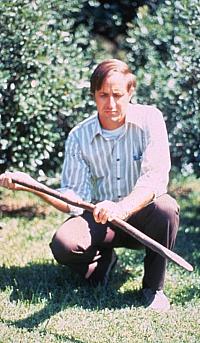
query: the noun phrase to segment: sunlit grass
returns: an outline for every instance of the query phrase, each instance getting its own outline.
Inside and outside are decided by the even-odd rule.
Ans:
[[[166,293],[171,301],[171,310],[166,314],[158,314],[144,309],[140,289],[143,270],[143,252],[118,249],[119,263],[111,278],[108,290],[101,288],[93,289],[83,284],[79,278],[71,273],[68,268],[57,265],[53,259],[48,245],[54,232],[63,220],[65,216],[27,193],[2,191],[1,196],[1,203],[2,212],[0,220],[1,224],[0,239],[0,342],[28,342],[42,343],[57,342],[96,343],[112,342],[122,343],[145,342],[171,342],[176,343],[200,342],[200,232],[199,228],[200,218],[199,210],[200,200],[200,181],[194,180],[174,181],[171,186],[171,192],[176,195],[181,206],[181,224],[175,250],[194,266],[194,273],[189,273],[170,262],[166,279]]]

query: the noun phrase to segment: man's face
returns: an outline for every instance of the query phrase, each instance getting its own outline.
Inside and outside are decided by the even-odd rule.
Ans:
[[[99,119],[101,124],[104,129],[112,130],[118,128],[124,124],[128,106],[133,90],[128,91],[127,86],[127,78],[123,74],[115,71],[112,75],[106,77],[102,85],[101,89],[95,91],[95,99],[99,115]]]

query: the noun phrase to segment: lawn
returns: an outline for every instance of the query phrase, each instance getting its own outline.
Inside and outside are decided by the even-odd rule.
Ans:
[[[171,301],[171,310],[166,314],[160,314],[145,310],[143,306],[140,290],[143,268],[143,252],[117,249],[119,257],[119,264],[112,275],[109,286],[106,290],[101,287],[94,289],[82,284],[78,276],[73,275],[67,267],[59,266],[53,259],[48,245],[54,232],[66,216],[48,206],[34,196],[21,192],[12,192],[1,189],[0,247],[0,343],[14,342],[31,343],[69,342],[78,343],[98,343],[171,342],[176,343],[200,342],[200,191],[200,181],[192,178],[171,182],[170,192],[176,196],[181,206],[181,223],[175,250],[179,254],[194,266],[194,272],[190,273],[170,262],[168,267],[165,290]]]

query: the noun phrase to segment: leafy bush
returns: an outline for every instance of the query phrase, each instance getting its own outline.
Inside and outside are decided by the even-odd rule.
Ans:
[[[96,35],[99,35],[109,41],[114,45],[114,48],[118,48],[119,43],[126,33],[128,27],[128,23],[134,19],[137,13],[138,7],[145,5],[147,5],[151,13],[155,11],[157,7],[163,0],[135,0],[137,1],[123,0],[114,1],[108,0],[93,0],[91,1],[85,1],[84,5],[82,8],[81,14],[77,21],[84,24],[89,23],[89,30]]]
[[[1,52],[0,71],[1,131],[1,171],[8,169],[22,169],[41,176],[48,172],[50,176],[61,166],[64,147],[64,141],[70,128],[77,122],[90,114],[94,110],[93,102],[89,95],[88,82],[91,69],[100,56],[101,52],[95,40],[91,38],[88,32],[83,25],[76,26],[76,18],[80,14],[84,1],[42,0],[33,1],[25,0],[6,1],[1,3],[0,12],[1,21],[0,36]]]
[[[138,85],[137,97],[139,101],[147,103],[156,104],[163,112],[166,118],[171,146],[171,151],[174,165],[184,173],[190,173],[194,172],[200,177],[200,63],[200,42],[199,38],[200,34],[199,28],[200,6],[198,0],[183,0],[177,1],[165,0],[163,4],[158,8],[155,14],[150,15],[147,7],[143,7],[138,11],[137,20],[129,25],[129,31],[124,48],[128,51],[127,58],[138,78]]]
[[[199,71],[200,63],[199,22],[200,8],[198,0],[153,0],[135,1],[121,0],[117,2],[106,0],[79,1],[51,0],[6,0],[1,3],[0,10],[1,23],[0,30],[0,113],[1,121],[0,164],[1,172],[7,169],[19,169],[31,172],[32,175],[53,175],[60,167],[63,159],[64,141],[71,127],[94,111],[94,104],[89,93],[88,82],[93,66],[102,59],[114,55],[128,62],[137,76],[138,82],[137,98],[139,102],[156,104],[164,113],[169,133],[173,163],[178,169],[186,173],[195,171],[196,175],[200,176],[200,118],[199,107],[200,75]],[[94,32],[106,36],[115,44],[103,44],[99,36],[93,37]],[[137,12],[138,5],[146,5]]]

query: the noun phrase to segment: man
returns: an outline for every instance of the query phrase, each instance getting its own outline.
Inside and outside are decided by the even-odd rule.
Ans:
[[[115,265],[117,258],[113,248],[120,247],[126,247],[132,249],[144,248],[139,242],[110,223],[111,219],[118,216],[171,250],[174,245],[179,223],[179,209],[176,201],[167,194],[167,188],[170,166],[170,158],[167,134],[165,125],[161,112],[153,106],[131,104],[130,101],[136,85],[135,79],[126,63],[115,59],[109,59],[99,64],[93,73],[91,79],[91,92],[97,105],[97,113],[77,125],[70,133],[66,142],[65,151],[65,157],[62,174],[61,191],[70,194],[74,199],[79,198],[94,203],[95,207],[93,213],[77,210],[71,206],[36,191],[32,191],[60,210],[66,212],[71,212],[71,217],[65,221],[55,234],[50,245],[53,254],[58,263],[68,266],[93,285],[107,284],[110,271]],[[146,247],[146,254],[144,260],[144,274],[142,283],[143,293],[149,308],[156,310],[165,311],[170,308],[170,303],[163,291],[166,268],[166,259]],[[0,178],[1,185],[13,189],[19,189],[30,190],[11,182],[12,173],[5,173]],[[26,174],[18,172],[18,177],[28,178],[33,182],[37,182]]]

